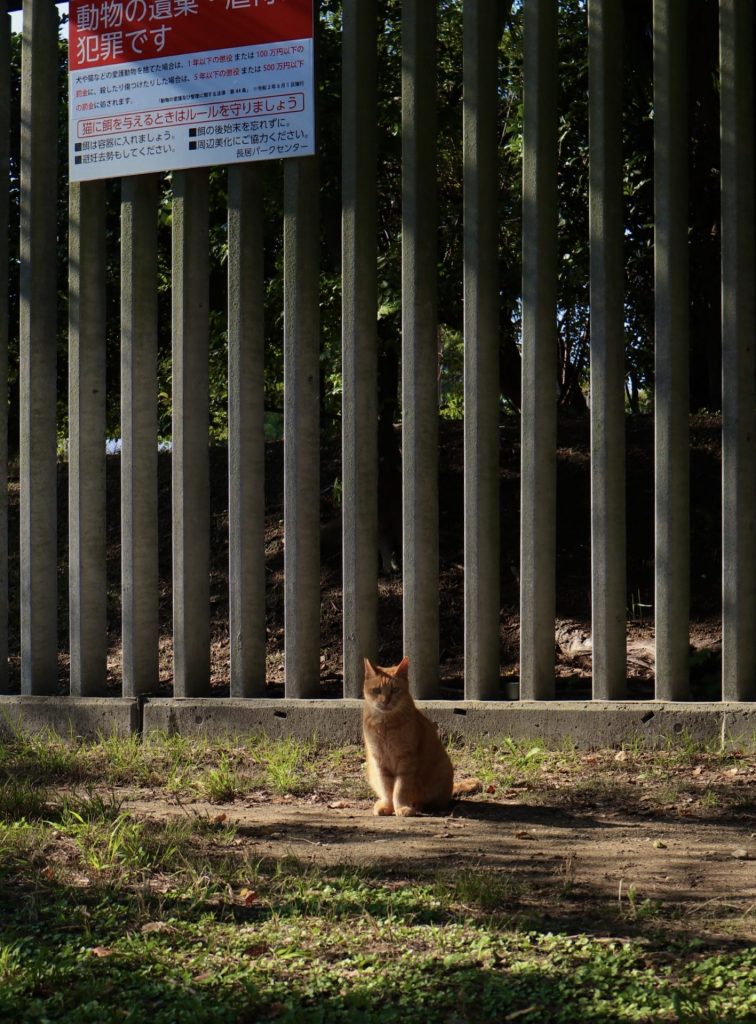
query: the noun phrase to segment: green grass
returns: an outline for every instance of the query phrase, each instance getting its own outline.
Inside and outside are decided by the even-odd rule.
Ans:
[[[16,734],[0,743],[0,1021],[86,1024],[105,1021],[164,1024],[273,1021],[365,1024],[422,1020],[424,1024],[635,1022],[743,1022],[756,1020],[756,951],[745,942],[747,905],[707,905],[694,917],[628,886],[615,898],[586,903],[569,857],[548,892],[514,863],[488,867],[483,858],[432,865],[317,866],[286,854],[265,861],[221,808],[208,810],[206,801],[229,804],[251,793],[346,798],[367,796],[359,747],[323,750],[311,743],[253,738],[224,743],[155,736],[147,743],[112,739],[86,744]],[[724,817],[745,798],[736,788],[745,757],[684,747],[651,754],[638,748],[587,753],[504,739],[486,746],[451,749],[462,774],[477,775],[497,793],[512,791],[525,802],[588,798],[614,806],[658,791],[662,802],[693,792],[704,815]],[[131,796],[157,789],[180,800],[170,817],[152,818],[129,809]]]
[[[0,782],[0,821],[13,821],[41,817],[46,807],[47,795],[45,790],[26,781],[17,781],[12,778]]]
[[[223,752],[219,756],[217,766],[209,769],[201,779],[198,787],[201,794],[205,796],[210,802],[221,803],[232,801],[243,792],[243,785],[239,775],[234,769],[227,753]]]
[[[293,738],[287,738],[276,742],[262,741],[259,746],[259,752],[264,765],[265,780],[275,794],[300,794],[313,791],[316,778],[314,763],[316,748],[314,741],[304,741]]]
[[[471,878],[447,889],[420,879],[386,880],[351,869],[339,871],[308,868],[293,861],[254,865],[230,878],[218,870],[204,881],[179,881],[158,895],[143,886],[101,885],[77,891],[59,882],[17,875],[0,881],[0,1020],[92,1022],[106,1020],[169,1022],[240,1021],[394,1022],[421,1019],[429,1024],[522,1020],[531,1022],[624,1021],[748,1021],[756,1011],[756,997],[751,984],[756,961],[754,950],[711,951],[692,939],[674,944],[668,937],[592,936],[520,928],[504,913],[478,914],[481,879],[470,888]]]

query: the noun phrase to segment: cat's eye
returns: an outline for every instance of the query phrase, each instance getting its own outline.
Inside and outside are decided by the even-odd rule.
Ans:
[[[381,692],[381,688],[379,687],[372,687],[371,692],[374,696],[378,696]]]

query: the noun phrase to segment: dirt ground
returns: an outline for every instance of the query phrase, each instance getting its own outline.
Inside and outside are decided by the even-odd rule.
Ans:
[[[566,813],[513,802],[460,801],[447,816],[425,816],[412,819],[374,817],[367,802],[341,800],[325,808],[316,802],[249,803],[244,806],[193,803],[191,812],[214,819],[225,813],[225,823],[237,827],[241,845],[256,857],[293,856],[302,861],[322,865],[350,864],[399,868],[473,864],[505,870],[545,890],[569,882],[576,891],[581,889],[622,902],[634,886],[641,898],[682,901],[691,904],[727,900],[756,904],[756,834],[751,823],[678,822],[671,820],[640,820],[618,813]],[[158,818],[187,813],[180,806],[138,799],[126,805],[135,815]]]
[[[348,787],[323,785],[307,796],[272,797],[270,792],[254,791],[230,803],[187,802],[144,791],[131,791],[123,807],[140,818],[165,819],[186,813],[236,830],[228,852],[251,860],[294,858],[303,865],[324,866],[359,865],[383,878],[465,872],[485,867],[509,892],[513,913],[554,916],[555,925],[605,928],[609,919],[653,918],[672,931],[693,914],[701,929],[748,941],[756,941],[756,757],[743,755],[734,768],[687,765],[644,783],[638,767],[615,764],[616,751],[582,755],[577,770],[551,774],[534,789],[518,784],[507,790],[488,785],[486,792],[454,803],[447,814],[406,818],[372,816],[370,799],[337,795]]]

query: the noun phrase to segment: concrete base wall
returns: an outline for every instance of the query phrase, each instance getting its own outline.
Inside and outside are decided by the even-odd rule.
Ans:
[[[422,701],[417,704],[436,723],[444,734],[468,741],[493,742],[506,736],[522,740],[539,740],[550,746],[569,743],[581,748],[610,747],[637,741],[647,747],[659,747],[674,741],[751,749],[756,749],[756,705],[645,702],[627,703],[603,702],[478,702]],[[145,703],[143,725],[146,736],[155,731],[171,734],[235,737],[259,731],[273,737],[316,738],[326,744],[361,743],[361,700],[269,700],[249,701],[211,698],[199,700],[154,699]]]
[[[124,738],[140,730],[140,711],[137,700],[125,698],[96,698],[21,696],[1,696],[0,701],[0,740],[17,731],[24,733],[36,733],[49,730],[67,738],[95,739],[99,737],[115,735]]]
[[[123,737],[142,731],[146,739],[158,733],[221,738],[263,733],[273,738],[313,738],[325,745],[360,744],[362,700],[246,700],[225,698],[147,699],[141,706],[137,700],[124,698],[0,697],[0,739],[16,730],[33,733],[49,729],[62,736],[90,739],[114,734]],[[756,750],[756,705],[731,703],[600,702],[484,702],[422,701],[417,704],[438,725],[443,734],[466,741],[492,743],[507,736],[517,740],[540,741],[550,747],[568,743],[582,749],[617,746],[635,742],[650,748],[689,741],[718,748]]]

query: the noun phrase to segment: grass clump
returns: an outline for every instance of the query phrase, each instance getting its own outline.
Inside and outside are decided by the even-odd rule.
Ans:
[[[291,737],[274,741],[260,740],[257,751],[262,767],[265,782],[274,793],[299,795],[314,791],[317,779],[317,772],[315,764],[317,747],[314,740],[306,741]]]
[[[7,779],[0,783],[0,821],[10,822],[32,820],[41,818],[45,811],[47,803],[47,795],[46,790],[24,781],[17,781],[13,779]]]
[[[220,803],[233,801],[244,790],[239,776],[232,766],[229,756],[225,753],[221,753],[216,766],[208,769],[200,781],[198,788],[201,795],[211,802]]]

